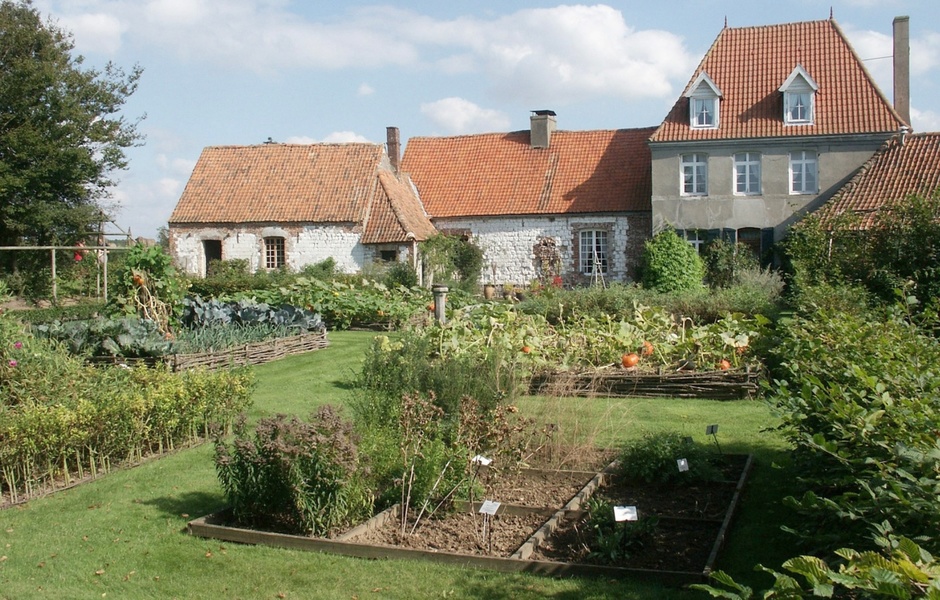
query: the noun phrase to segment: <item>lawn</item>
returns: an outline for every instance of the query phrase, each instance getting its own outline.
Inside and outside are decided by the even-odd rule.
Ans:
[[[212,464],[212,449],[210,444],[178,452],[0,513],[0,598],[361,598],[552,598],[560,600],[588,598],[689,598],[702,596],[649,583],[584,579],[554,579],[524,574],[504,574],[412,561],[373,561],[313,553],[223,543],[187,536],[186,521],[222,508],[225,504]],[[775,567],[793,551],[777,526],[781,519],[778,500],[791,477],[771,465],[784,459],[784,445],[778,436],[761,430],[774,422],[765,404],[755,401],[717,402],[688,400],[570,399],[566,400],[530,398],[519,404],[523,412],[539,418],[563,419],[569,429],[604,443],[614,443],[650,431],[672,429],[703,440],[706,424],[720,424],[718,440],[724,451],[753,452],[757,458],[756,468],[722,565],[746,581],[757,561]],[[348,402],[354,392],[351,383],[372,334],[367,332],[331,332],[330,348],[256,367],[258,384],[251,419],[281,413],[307,415],[320,404]]]

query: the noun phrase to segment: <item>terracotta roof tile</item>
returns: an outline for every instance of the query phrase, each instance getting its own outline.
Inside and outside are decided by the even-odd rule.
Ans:
[[[374,203],[362,236],[362,243],[399,243],[409,241],[409,233],[417,241],[423,241],[438,232],[429,220],[408,181],[401,181],[389,171],[380,171],[379,176],[382,192]]]
[[[650,210],[651,182],[650,152],[647,141],[655,128],[570,132],[558,131],[552,132],[550,147],[542,149],[531,148],[529,131],[449,137],[419,137],[408,140],[401,168],[412,177],[426,210],[432,218],[449,217],[539,214],[562,214]]]
[[[383,157],[383,145],[350,143],[301,145],[277,144],[208,147],[204,149],[177,205],[170,218],[170,223],[322,222],[361,222],[379,184],[375,174]]]
[[[719,127],[715,129],[692,129],[689,123],[689,99],[681,96],[652,138],[653,142],[774,137],[790,137],[887,132],[897,132],[904,123],[875,84],[834,20],[828,20],[766,26],[723,29],[691,78],[690,83],[704,70],[722,92],[719,108]],[[819,86],[815,103],[815,123],[811,125],[785,125],[783,118],[783,94],[778,90],[797,65],[801,65]]]
[[[824,219],[848,212],[863,214],[862,228],[866,228],[871,225],[876,211],[893,205],[912,195],[930,196],[940,193],[940,133],[926,133],[903,136],[896,136],[886,142],[845,186],[828,202],[820,210],[820,214]]]

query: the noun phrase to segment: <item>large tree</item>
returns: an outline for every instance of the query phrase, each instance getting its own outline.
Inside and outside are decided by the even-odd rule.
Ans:
[[[114,183],[110,176],[117,170],[127,168],[125,149],[139,143],[141,137],[136,129],[138,121],[128,121],[117,113],[135,90],[142,70],[136,65],[129,74],[110,63],[101,70],[86,68],[81,55],[73,55],[74,45],[70,34],[42,17],[29,0],[14,1],[3,0],[0,4],[0,245],[74,243],[107,213],[108,190]]]

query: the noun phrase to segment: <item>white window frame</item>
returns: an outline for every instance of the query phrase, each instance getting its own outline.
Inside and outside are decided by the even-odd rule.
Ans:
[[[789,91],[785,93],[785,123],[793,125],[805,125],[814,123],[814,102],[815,94],[809,91]]]
[[[695,249],[698,254],[702,253],[707,240],[703,231],[698,229],[688,229],[684,231],[684,239]]]
[[[579,272],[584,275],[595,275],[595,250],[597,253],[597,265],[601,269],[599,274],[606,275],[609,271],[609,232],[604,229],[587,229],[579,231]]]
[[[692,129],[718,129],[720,119],[720,100],[722,96],[721,91],[710,77],[703,70],[689,87],[684,95],[689,99],[689,124]]]
[[[789,190],[791,195],[798,195],[817,194],[819,189],[818,155],[815,151],[803,150],[798,151],[791,151],[789,163]],[[807,171],[812,170],[812,186],[807,186]],[[796,182],[799,177],[799,184]]]
[[[748,151],[733,154],[734,169],[733,194],[740,196],[752,196],[761,195],[761,179],[762,175],[761,160],[761,153]]]
[[[680,155],[680,196],[708,196],[708,158],[707,154],[701,153],[690,153]],[[687,175],[691,177],[691,192],[686,187],[687,179]]]
[[[265,269],[270,270],[276,270],[286,265],[286,241],[284,237],[278,236],[269,236],[263,238],[264,248]]]
[[[783,117],[785,125],[813,125],[815,117],[815,97],[819,87],[815,80],[799,63],[791,72],[779,89],[783,94]]]
[[[717,112],[716,108],[718,100],[713,97],[691,97],[690,100],[690,123],[692,128],[701,129],[711,129],[717,127]]]

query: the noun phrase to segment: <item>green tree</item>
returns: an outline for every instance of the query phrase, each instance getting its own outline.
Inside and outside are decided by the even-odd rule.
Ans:
[[[101,203],[107,199],[113,171],[126,168],[125,149],[139,143],[141,137],[136,130],[137,122],[130,122],[117,114],[128,97],[135,91],[142,70],[136,66],[128,73],[109,63],[101,71],[83,67],[83,57],[74,54],[71,34],[45,21],[29,0],[3,0],[0,4],[0,245],[74,243],[107,213]]]

